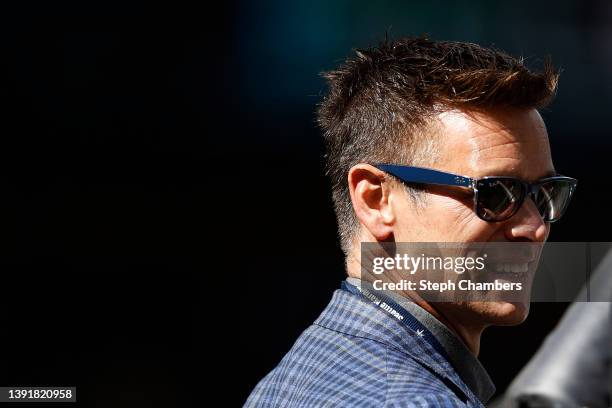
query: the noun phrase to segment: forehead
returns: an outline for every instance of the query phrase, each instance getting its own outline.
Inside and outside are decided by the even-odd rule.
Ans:
[[[539,113],[534,109],[502,109],[493,111],[481,112],[448,111],[441,113],[434,120],[439,146],[439,155],[436,168],[473,177],[479,177],[496,175],[517,177],[527,180],[535,180],[550,175],[554,172],[546,127]]]

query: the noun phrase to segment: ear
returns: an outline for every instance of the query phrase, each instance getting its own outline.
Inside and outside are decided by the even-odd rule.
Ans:
[[[370,233],[377,241],[384,241],[393,236],[393,227],[395,223],[395,215],[392,208],[389,204],[389,199],[391,192],[391,185],[386,180],[387,176],[384,172],[369,164],[360,163],[352,167],[348,173],[348,182],[351,200],[357,218],[360,222]]]

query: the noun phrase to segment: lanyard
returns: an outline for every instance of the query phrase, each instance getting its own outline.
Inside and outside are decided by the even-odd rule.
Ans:
[[[420,337],[427,341],[436,351],[449,360],[445,349],[427,328],[405,309],[390,298],[379,291],[375,294],[371,291],[365,288],[359,288],[343,280],[341,285],[341,289],[363,297],[385,311],[413,331]]]

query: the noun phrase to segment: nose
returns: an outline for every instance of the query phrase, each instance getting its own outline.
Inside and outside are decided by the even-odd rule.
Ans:
[[[544,222],[531,196],[529,196],[525,201],[517,213],[513,217],[508,220],[505,233],[508,240],[513,241],[521,241],[544,242],[547,238],[549,233],[550,225]]]

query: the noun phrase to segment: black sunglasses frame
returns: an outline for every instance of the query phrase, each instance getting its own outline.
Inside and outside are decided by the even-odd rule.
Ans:
[[[529,183],[515,177],[503,176],[488,176],[480,178],[473,178],[427,168],[389,164],[377,164],[375,167],[398,178],[407,183],[415,183],[429,185],[437,185],[463,187],[473,190],[473,209],[477,216],[487,222],[500,222],[505,221],[513,216],[519,211],[527,197],[531,197],[536,202],[542,185],[555,181],[563,181],[569,184],[569,193],[565,204],[556,217],[549,220],[545,219],[542,213],[543,221],[550,223],[558,221],[563,215],[568,206],[576,187],[577,183],[576,179],[560,175],[543,178],[533,183]],[[522,194],[518,200],[519,202],[510,214],[502,218],[488,219],[483,216],[479,210],[479,185],[488,181],[498,181],[500,180],[511,180],[514,182],[518,182],[522,189]]]

